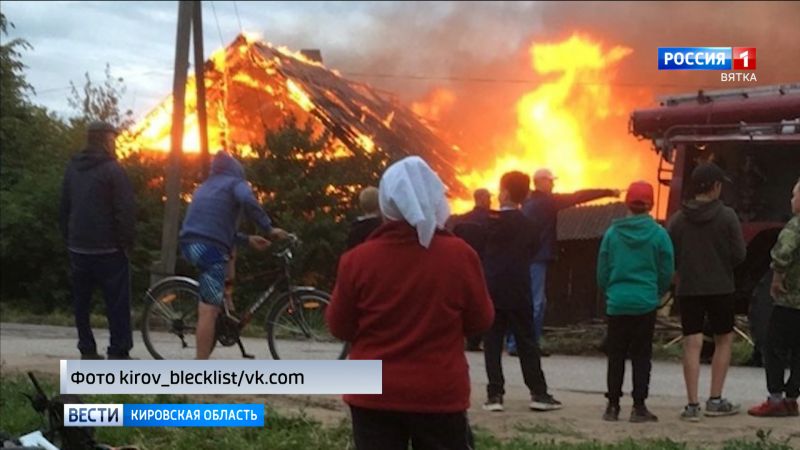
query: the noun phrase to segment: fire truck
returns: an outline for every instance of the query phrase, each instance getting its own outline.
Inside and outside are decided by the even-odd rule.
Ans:
[[[763,343],[771,302],[768,291],[771,274],[769,253],[782,227],[791,216],[790,200],[792,188],[800,176],[800,83],[745,89],[709,91],[660,98],[660,107],[633,111],[630,120],[630,132],[639,138],[652,141],[654,150],[661,155],[658,171],[658,197],[661,202],[663,189],[668,189],[666,205],[657,205],[657,211],[665,210],[667,220],[679,209],[682,201],[692,196],[690,178],[691,172],[698,163],[714,162],[724,170],[732,182],[723,185],[722,201],[737,211],[747,245],[747,258],[736,270],[736,291],[737,313],[749,315],[750,329],[757,348]]]

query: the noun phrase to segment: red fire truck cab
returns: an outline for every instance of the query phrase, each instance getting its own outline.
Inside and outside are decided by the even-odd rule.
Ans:
[[[792,188],[800,176],[800,83],[789,85],[695,93],[662,98],[660,107],[635,111],[631,114],[630,132],[639,138],[651,140],[655,151],[661,155],[658,172],[659,192],[665,187],[669,188],[666,210],[667,220],[679,209],[682,201],[691,196],[690,174],[698,163],[712,161],[721,167],[732,181],[723,187],[722,200],[735,209],[740,219],[748,250],[747,260],[736,269],[738,313],[750,313],[751,331],[758,344],[763,336],[770,303],[768,291],[770,251],[781,228],[791,216],[790,200]]]

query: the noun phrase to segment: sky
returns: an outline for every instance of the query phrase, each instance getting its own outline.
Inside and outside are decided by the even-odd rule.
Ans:
[[[632,84],[659,83],[667,90],[684,91],[705,85],[720,87],[717,73],[660,73],[655,70],[655,47],[686,45],[754,46],[759,48],[759,84],[800,81],[800,2],[732,2],[690,3],[674,2],[568,3],[540,2],[248,2],[204,1],[203,7],[205,55],[232,41],[241,30],[260,33],[267,41],[294,49],[320,48],[327,66],[393,92],[409,102],[423,97],[444,82],[436,78],[458,76],[506,80],[528,78],[526,48],[533,39],[558,40],[576,31],[586,32],[612,45],[626,45],[635,51],[622,68],[621,80]],[[37,91],[32,100],[64,115],[71,113],[67,101],[70,80],[80,85],[86,72],[95,80],[102,81],[104,66],[109,63],[112,75],[123,78],[127,89],[121,105],[141,116],[158,103],[171,90],[178,2],[36,2],[2,1],[0,9],[15,26],[3,40],[22,36],[34,47],[23,54],[27,78]],[[462,92],[480,88],[483,98],[488,91],[485,85],[461,85]],[[499,81],[496,85],[513,90],[510,82]]]

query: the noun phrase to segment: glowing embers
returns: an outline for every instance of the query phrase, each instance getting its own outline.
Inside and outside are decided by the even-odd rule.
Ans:
[[[303,109],[304,111],[309,112],[313,110],[315,106],[306,92],[296,83],[291,79],[287,78],[286,83],[288,91],[289,97]]]

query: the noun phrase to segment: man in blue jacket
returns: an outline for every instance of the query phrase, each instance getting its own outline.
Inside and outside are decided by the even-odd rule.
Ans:
[[[136,209],[133,189],[124,171],[116,159],[115,150],[116,129],[108,123],[96,121],[88,125],[87,147],[71,160],[66,170],[63,182],[60,209],[60,229],[69,249],[74,313],[78,337],[78,347],[82,359],[104,359],[98,353],[90,323],[91,301],[93,290],[98,286],[103,290],[110,335],[110,343],[106,351],[109,359],[129,359],[129,352],[133,345],[130,318],[130,278],[128,254],[134,243]]]
[[[555,177],[549,169],[538,169],[534,175],[534,189],[522,205],[522,212],[526,217],[534,222],[540,231],[540,240],[537,251],[532,257],[529,269],[531,279],[534,319],[533,324],[535,341],[540,345],[547,301],[546,296],[546,282],[548,266],[557,259],[557,215],[559,211],[576,205],[606,197],[617,197],[621,194],[619,190],[606,189],[595,189],[581,190],[570,194],[562,193],[553,193]],[[509,352],[514,354],[516,347],[513,342],[509,342]],[[543,352],[543,356],[548,356]]]
[[[252,221],[272,239],[285,239],[289,233],[279,228],[272,227],[270,219],[257,200],[245,177],[244,170],[240,163],[226,152],[221,151],[215,155],[208,179],[195,190],[180,233],[181,250],[185,258],[201,272],[199,278],[201,301],[198,305],[198,316],[196,336],[197,359],[208,359],[212,350],[215,337],[216,319],[222,310],[225,300],[225,288],[229,265],[235,244],[248,245],[262,251],[269,247],[270,241],[261,236],[238,233],[237,226],[242,213]]]
[[[657,417],[650,412],[644,404],[648,395],[651,366],[652,344],[657,310],[661,298],[669,289],[674,270],[674,255],[672,243],[666,230],[655,222],[649,214],[654,202],[653,187],[646,181],[633,182],[628,189],[625,202],[629,210],[628,217],[615,220],[605,234],[601,244],[598,258],[597,277],[598,286],[605,292],[608,326],[608,352],[607,391],[608,405],[603,418],[608,421],[617,421],[619,416],[626,357],[630,357],[633,370],[633,396],[634,405],[630,418],[630,422],[648,422],[657,421]]]

